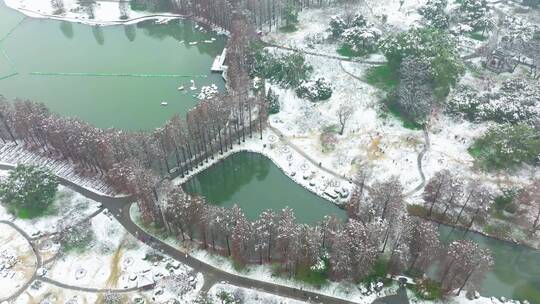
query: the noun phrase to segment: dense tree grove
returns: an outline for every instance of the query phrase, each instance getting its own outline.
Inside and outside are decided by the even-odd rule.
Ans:
[[[527,164],[537,166],[540,164],[540,130],[536,128],[523,123],[514,125],[506,124],[491,127],[484,135],[476,139],[470,149],[470,153],[477,159],[479,164],[487,169],[511,169],[523,164]]]
[[[540,86],[538,83],[517,78],[507,80],[502,83],[501,87],[494,90],[480,92],[468,86],[460,86],[459,88],[449,101],[445,110],[450,114],[460,116],[475,122],[490,120],[499,123],[512,123],[510,124],[525,123],[534,125],[540,122]]]
[[[324,266],[333,279],[361,280],[370,275],[376,262],[381,259],[387,259],[390,273],[398,274],[411,269],[424,273],[431,266],[442,247],[439,242],[437,226],[433,223],[409,217],[406,213],[402,186],[395,177],[383,182],[376,182],[371,186],[370,195],[361,194],[366,190],[364,175],[358,175],[356,191],[347,206],[349,219],[344,221],[332,216],[325,217],[320,223],[311,226],[297,223],[293,210],[286,208],[277,213],[271,210],[263,211],[256,220],[250,221],[237,206],[227,208],[206,204],[204,199],[196,195],[188,195],[179,187],[171,187],[166,201],[161,201],[167,231],[181,240],[196,241],[202,248],[231,257],[238,265],[272,263],[279,263],[283,272],[293,276],[304,269],[319,269],[321,262],[327,259],[328,264]]]
[[[421,58],[428,61],[431,68],[431,76],[434,83],[434,92],[436,97],[440,100],[444,99],[448,94],[450,90],[456,83],[463,70],[457,49],[455,39],[451,36],[443,31],[433,28],[429,28],[411,29],[405,32],[390,36],[382,41],[381,48],[387,59],[392,70],[398,75],[397,71],[405,58]]]

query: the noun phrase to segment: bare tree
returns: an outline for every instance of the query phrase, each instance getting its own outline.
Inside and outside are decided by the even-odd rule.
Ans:
[[[352,116],[354,112],[354,108],[352,106],[345,104],[341,104],[338,109],[338,117],[340,126],[340,130],[339,135],[343,135],[346,124]]]
[[[53,9],[53,14],[56,15],[62,15],[65,13],[65,9],[64,5],[63,0],[51,0],[51,5]]]
[[[517,200],[519,204],[519,212],[522,216],[521,218],[525,223],[528,227],[531,235],[533,235],[540,230],[540,179],[535,179],[531,185],[522,190],[522,191],[518,197]]]

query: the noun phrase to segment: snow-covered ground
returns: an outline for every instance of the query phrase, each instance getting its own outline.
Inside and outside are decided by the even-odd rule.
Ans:
[[[44,0],[4,0],[7,6],[17,10],[28,16],[36,18],[45,18],[63,20],[94,25],[101,25],[128,24],[140,22],[144,20],[156,19],[165,22],[173,19],[182,18],[183,16],[167,13],[161,13],[157,14],[148,12],[134,11],[127,4],[127,19],[121,19],[120,5],[118,1],[96,1],[94,12],[94,18],[89,18],[88,14],[83,10],[76,0],[62,0],[65,12],[59,15],[55,13],[52,5],[52,1]]]
[[[234,298],[240,301],[240,303],[247,304],[286,304],[303,304],[307,302],[305,302],[279,296],[255,290],[238,287],[230,284],[220,283],[215,285],[209,290],[208,294],[216,298],[221,292],[225,292],[230,294],[234,296]]]
[[[30,245],[24,237],[16,230],[6,224],[0,223],[0,299],[8,297],[21,288],[26,283],[30,280],[34,273],[37,263],[36,257]]]
[[[156,288],[150,293],[154,301],[162,302],[175,298],[181,298],[187,303],[194,299],[204,282],[202,274],[193,272],[192,269],[168,257],[156,252],[127,233],[119,223],[109,214],[105,212],[93,218],[91,224],[94,236],[92,242],[87,249],[80,253],[76,252],[63,252],[61,256],[48,266],[47,277],[66,284],[79,287],[87,287],[99,289],[112,289],[141,288],[150,284],[156,283]],[[179,290],[175,280],[184,280],[189,287],[189,291]],[[155,255],[155,259],[149,257]]]
[[[270,116],[270,124],[286,135],[290,141],[327,167],[348,176],[353,176],[359,167],[371,168],[373,177],[380,180],[395,175],[399,177],[406,190],[413,190],[420,182],[420,175],[417,166],[417,157],[425,142],[422,131],[410,130],[403,127],[400,121],[393,117],[381,115],[380,102],[383,92],[347,74],[344,70],[361,79],[372,65],[344,61],[306,54],[306,60],[314,69],[311,79],[323,77],[331,82],[333,89],[333,95],[329,100],[315,103],[297,97],[293,89],[283,89],[276,85],[271,85],[273,91],[279,95],[281,110],[278,114]],[[488,123],[475,124],[450,118],[441,114],[433,118],[428,129],[431,145],[423,160],[423,170],[428,180],[438,170],[447,169],[465,177],[482,180],[491,185],[527,185],[533,175],[540,176],[540,172],[531,168],[524,168],[520,171],[503,175],[484,172],[473,168],[473,159],[467,151],[474,138],[482,134],[489,127]],[[291,46],[308,51],[335,56],[338,45],[333,42],[321,41],[314,43],[312,37],[316,35],[325,36],[332,16],[346,10],[342,7],[336,8],[310,9],[301,11],[299,30],[292,33],[269,33],[263,39],[279,45]],[[389,17],[385,26],[398,30],[404,30],[413,25],[418,23],[419,17],[416,11],[425,1],[406,1],[403,7],[399,10],[399,1],[362,1],[369,4],[358,9],[374,22],[384,13]],[[329,152],[322,152],[321,135],[324,128],[339,124],[338,111],[341,105],[350,105],[356,110],[348,122],[343,135],[336,135],[336,150]],[[381,60],[380,55],[374,55],[370,60]],[[470,83],[470,76],[462,81]],[[477,40],[471,49],[478,47]]]

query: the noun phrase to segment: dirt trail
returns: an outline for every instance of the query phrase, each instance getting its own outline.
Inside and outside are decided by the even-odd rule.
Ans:
[[[120,260],[123,254],[124,245],[127,238],[124,237],[113,254],[111,258],[111,271],[109,276],[106,282],[106,288],[115,289],[118,283],[118,279],[120,278],[121,274]],[[98,297],[97,302],[100,303],[103,301],[103,296],[101,293]]]

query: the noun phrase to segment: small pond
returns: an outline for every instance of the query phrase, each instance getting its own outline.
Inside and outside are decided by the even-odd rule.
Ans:
[[[294,182],[288,177],[267,157],[257,153],[247,152],[240,152],[230,156],[190,179],[184,186],[187,192],[202,194],[211,203],[226,207],[232,207],[235,203],[241,207],[249,219],[256,219],[261,212],[267,209],[271,209],[277,212],[287,206],[293,209],[299,222],[312,224],[322,220],[324,216],[333,214],[341,218],[345,218],[345,212],[330,202],[310,192]]]

